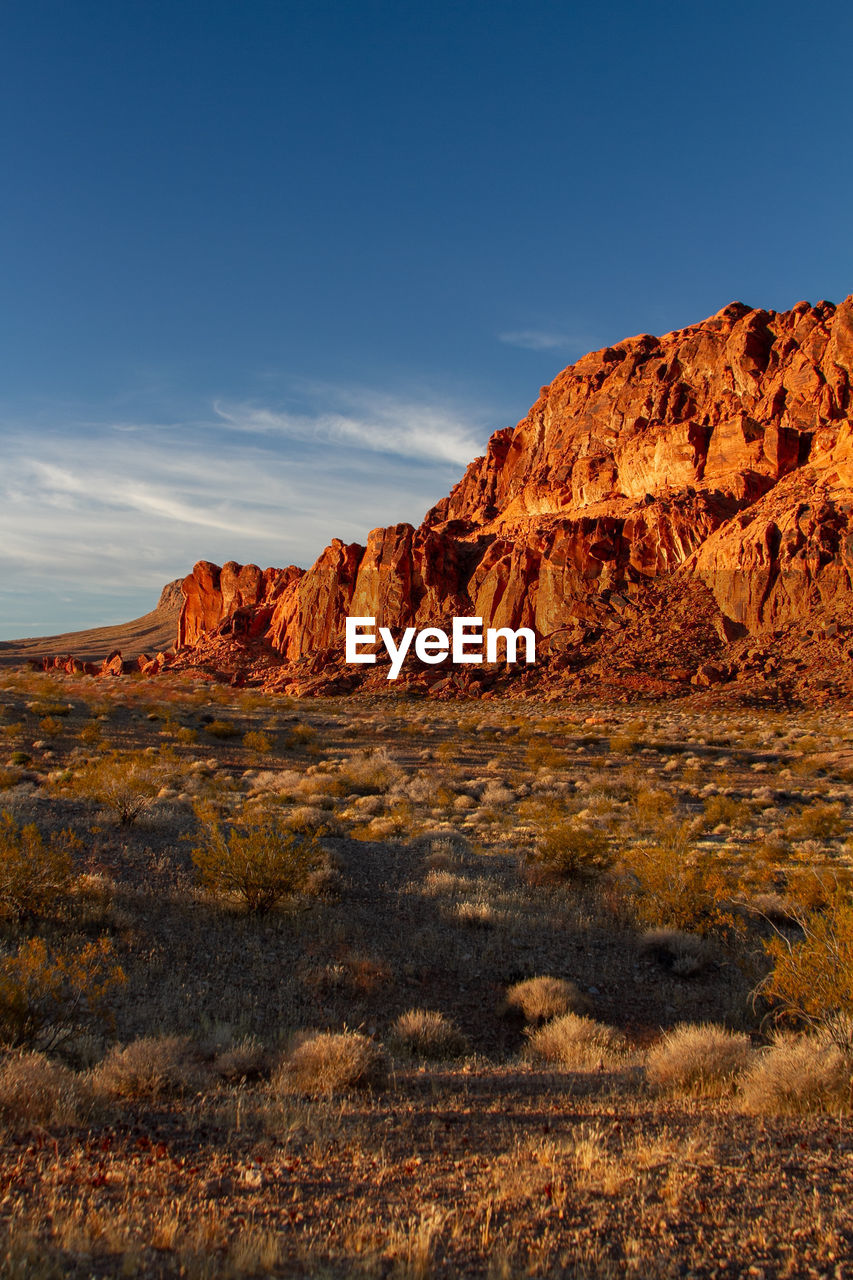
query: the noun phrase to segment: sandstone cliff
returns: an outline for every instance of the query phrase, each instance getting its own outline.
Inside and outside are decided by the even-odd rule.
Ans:
[[[277,660],[295,678],[340,672],[346,614],[370,615],[391,628],[447,622],[454,614],[476,614],[489,626],[531,626],[541,639],[543,654],[570,656],[603,632],[625,630],[633,619],[654,615],[655,592],[666,582],[665,599],[691,600],[704,625],[699,650],[713,631],[719,644],[745,636],[761,637],[802,622],[850,597],[853,577],[853,296],[840,305],[800,303],[787,313],[753,310],[737,302],[698,325],[658,337],[643,334],[584,357],[558,375],[515,429],[498,430],[449,495],[428,512],[419,528],[404,524],[373,530],[365,547],[334,540],[308,571],[199,563],[185,582],[178,641],[216,664],[212,637],[255,638],[262,647],[227,659],[233,666],[261,660],[267,679]],[[691,661],[689,644],[672,669]],[[659,619],[660,636],[666,640],[667,621]]]

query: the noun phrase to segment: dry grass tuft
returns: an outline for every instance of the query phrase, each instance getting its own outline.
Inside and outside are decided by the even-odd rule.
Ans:
[[[19,1130],[37,1126],[51,1127],[77,1123],[85,1101],[85,1092],[74,1073],[62,1064],[52,1061],[40,1052],[9,1054],[0,1063],[0,1121],[9,1128]]]
[[[456,904],[453,910],[453,915],[460,924],[473,929],[490,929],[494,927],[497,921],[496,914],[490,903],[480,900],[466,900]]]
[[[398,1018],[392,1027],[391,1038],[392,1047],[403,1053],[426,1059],[440,1061],[463,1056],[469,1048],[467,1039],[454,1023],[439,1011],[412,1008]]]
[[[591,1002],[575,983],[565,979],[549,976],[536,976],[517,983],[508,989],[505,1002],[506,1011],[521,1013],[527,1023],[543,1023],[569,1013],[585,1014],[590,1012]]]
[[[732,1032],[711,1024],[695,1025],[683,1024],[669,1033],[650,1051],[647,1061],[647,1078],[656,1088],[705,1096],[720,1096],[732,1090],[738,1078],[749,1065],[753,1055],[749,1038],[746,1034]]]
[[[235,737],[239,734],[239,730],[233,722],[223,719],[214,719],[204,726],[205,732],[218,739],[229,739]]]
[[[815,1036],[785,1037],[780,1038],[757,1058],[742,1080],[739,1092],[739,1099],[743,1109],[753,1114],[773,1114],[792,1115],[826,1111],[830,1112],[849,1111],[853,1089],[853,1061],[840,1047],[823,1038]]]
[[[93,1072],[93,1083],[97,1091],[116,1098],[154,1100],[195,1091],[204,1083],[204,1073],[197,1053],[186,1037],[171,1036],[139,1038],[124,1047],[116,1045]]]
[[[646,931],[640,938],[639,947],[641,954],[653,958],[678,977],[685,978],[697,976],[707,971],[714,962],[714,950],[707,940],[696,934],[673,928],[654,928]]]
[[[627,1052],[627,1041],[619,1031],[589,1018],[572,1013],[568,1013],[540,1027],[530,1034],[527,1052],[532,1058],[562,1066],[571,1070],[584,1071],[603,1070],[621,1065]]]
[[[319,1095],[354,1088],[379,1088],[386,1082],[387,1064],[382,1047],[366,1036],[356,1031],[346,1030],[339,1033],[324,1032],[311,1035],[298,1044],[273,1079],[273,1091],[287,1093],[291,1092]]]
[[[228,1250],[228,1274],[236,1277],[260,1275],[265,1276],[273,1272],[280,1264],[282,1257],[282,1244],[279,1234],[272,1228],[253,1223],[247,1223],[241,1226],[237,1235]]]
[[[340,770],[341,777],[345,785],[350,791],[362,794],[372,794],[385,792],[396,782],[401,780],[403,773],[399,766],[391,759],[386,748],[380,747],[368,753],[353,757],[345,761]]]
[[[255,1080],[263,1076],[268,1066],[268,1054],[263,1044],[255,1037],[250,1035],[218,1053],[213,1062],[213,1070],[216,1075],[232,1084],[244,1080]]]

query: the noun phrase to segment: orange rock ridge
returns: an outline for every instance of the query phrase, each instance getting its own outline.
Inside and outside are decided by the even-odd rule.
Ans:
[[[723,638],[764,635],[802,620],[851,593],[853,510],[853,296],[839,305],[801,303],[783,314],[732,304],[702,323],[658,338],[645,334],[585,356],[556,376],[516,428],[497,431],[454,489],[429,512],[418,529],[404,523],[371,531],[365,547],[333,540],[308,571],[200,562],[184,581],[178,642],[183,654],[220,636],[254,638],[281,664],[307,663],[313,673],[340,666],[346,615],[371,616],[388,628],[447,624],[454,615],[479,615],[487,626],[530,626],[554,653],[561,635],[575,635],[623,600],[641,609],[646,588],[663,580],[696,593]]]

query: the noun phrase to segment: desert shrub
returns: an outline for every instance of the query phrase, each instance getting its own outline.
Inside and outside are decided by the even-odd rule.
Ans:
[[[27,710],[37,717],[65,717],[69,715],[71,708],[70,704],[54,701],[43,701],[41,702],[31,702],[27,704]]]
[[[344,796],[348,790],[345,780],[337,774],[324,771],[314,771],[310,769],[300,777],[294,788],[295,793],[314,803],[321,803],[324,799]]]
[[[274,1092],[293,1092],[317,1095],[355,1088],[379,1088],[384,1084],[387,1072],[387,1062],[381,1046],[359,1032],[346,1030],[338,1033],[327,1032],[310,1035],[299,1043],[277,1073],[273,1081]]]
[[[647,1059],[647,1077],[650,1083],[660,1089],[709,1096],[719,1096],[731,1090],[737,1078],[749,1065],[752,1055],[749,1037],[714,1025],[683,1025],[666,1034],[650,1052]]]
[[[368,753],[348,759],[341,767],[341,775],[348,790],[361,794],[367,794],[385,792],[402,777],[402,770],[390,758],[385,748],[378,748]]]
[[[335,814],[318,806],[310,805],[301,805],[290,810],[282,820],[287,831],[305,836],[310,839],[340,834],[341,826]]]
[[[109,1024],[108,1000],[111,994],[127,980],[115,957],[111,944],[104,938],[88,943],[78,950],[50,951],[42,938],[33,938],[22,944],[17,952],[0,960],[0,1042],[14,1047],[38,1044],[50,1050],[76,1033],[101,1023]]]
[[[51,1127],[75,1123],[85,1102],[85,1090],[72,1071],[38,1052],[9,1053],[0,1060],[0,1121],[4,1126],[18,1130],[35,1127]]]
[[[691,849],[684,825],[672,831],[670,839],[649,845],[633,845],[623,859],[626,887],[637,922],[650,928],[671,928],[706,935],[710,933],[727,933],[736,927],[736,919],[728,907],[728,899],[732,890],[729,875],[712,851]]]
[[[757,993],[768,1000],[777,1021],[786,1020],[826,1030],[844,1051],[853,1052],[853,902],[845,891],[839,888],[825,908],[807,912],[798,912],[794,917],[799,928],[799,936],[795,938],[777,928],[764,946],[773,963],[773,968],[757,989]]]
[[[281,817],[267,813],[254,823],[243,823],[224,830],[218,820],[202,814],[201,843],[191,852],[202,886],[218,896],[235,896],[242,901],[249,912],[262,913],[269,911],[282,900],[299,892],[304,887],[309,876],[323,863],[323,853],[315,835],[299,833],[287,826]]]
[[[636,720],[622,726],[609,737],[610,752],[617,755],[633,753],[641,744],[646,728],[645,723],[641,720]]]
[[[323,898],[335,898],[340,894],[344,886],[344,879],[340,864],[335,860],[324,853],[313,869],[308,872],[303,887],[303,892],[310,897]]]
[[[326,965],[310,979],[320,990],[342,992],[352,996],[363,997],[388,986],[393,980],[393,972],[385,962],[368,954],[344,951],[340,958]]]
[[[99,746],[103,740],[103,736],[101,728],[97,723],[88,723],[82,727],[77,735],[81,743],[91,747]]]
[[[10,763],[14,766],[21,767],[25,767],[32,762],[32,756],[24,750],[14,750],[10,756]]]
[[[413,1008],[399,1016],[392,1027],[391,1044],[396,1050],[420,1058],[439,1061],[462,1056],[468,1049],[467,1039],[454,1023],[439,1011]]]
[[[777,833],[756,842],[752,848],[752,859],[760,862],[770,869],[778,869],[788,862],[791,856],[791,848],[789,843]]]
[[[53,716],[47,716],[39,721],[39,731],[42,737],[50,738],[59,736],[63,732],[65,727],[61,719]]]
[[[655,960],[680,978],[693,977],[705,972],[715,963],[715,952],[707,939],[686,931],[672,928],[657,928],[646,930],[639,940],[640,953]]]
[[[541,769],[552,769],[561,770],[566,768],[568,760],[565,750],[555,746],[550,742],[544,739],[538,739],[531,742],[525,751],[524,760],[525,766],[532,771],[537,771]]]
[[[627,1050],[626,1038],[617,1030],[590,1018],[572,1013],[567,1013],[539,1027],[530,1034],[526,1051],[531,1058],[560,1065],[570,1070],[585,1071],[605,1069],[619,1065]]]
[[[405,835],[412,829],[413,813],[412,806],[407,802],[399,802],[390,806],[387,812],[374,817],[367,823],[357,823],[351,828],[349,833],[353,838],[361,840],[385,840]]]
[[[198,730],[189,726],[181,726],[175,730],[175,740],[184,745],[192,745],[198,741]]]
[[[588,997],[582,993],[575,983],[565,979],[549,976],[536,976],[517,983],[510,987],[506,993],[505,1006],[507,1010],[521,1014],[526,1022],[535,1024],[549,1021],[568,1013],[581,1014],[588,1013],[591,1007]]]
[[[673,796],[665,790],[649,788],[642,788],[637,792],[634,802],[637,819],[641,827],[650,827],[654,829],[658,829],[671,823],[676,807],[676,802]]]
[[[301,747],[307,747],[314,743],[317,736],[317,732],[312,726],[305,724],[296,724],[288,733],[285,743],[286,749],[295,749]]]
[[[256,1080],[264,1074],[268,1065],[268,1054],[263,1044],[256,1037],[249,1035],[219,1052],[215,1057],[213,1063],[213,1070],[217,1076],[231,1083],[236,1083],[242,1080]]]
[[[826,870],[818,867],[801,865],[793,867],[784,874],[785,894],[789,905],[788,916],[790,921],[795,922],[801,917],[811,913],[825,910],[832,901],[839,887],[840,877],[838,870]]]
[[[204,729],[206,733],[218,739],[225,740],[233,738],[239,734],[239,729],[233,722],[222,719],[214,719],[205,725]]]
[[[704,818],[707,825],[712,828],[720,824],[725,824],[736,827],[744,824],[749,816],[749,808],[741,801],[735,800],[732,796],[716,795],[704,800]]]
[[[739,1102],[745,1111],[755,1114],[780,1114],[787,1115],[826,1111],[833,1112],[850,1109],[853,1086],[853,1069],[850,1056],[832,1041],[812,1035],[798,1037],[784,1036],[758,1055],[752,1065],[742,1078],[739,1090]]]
[[[566,819],[546,825],[542,831],[537,846],[530,856],[531,862],[547,874],[562,879],[572,881],[594,880],[602,875],[612,863],[612,856],[606,834],[582,825],[578,822]]]
[[[843,807],[840,803],[817,803],[809,806],[805,806],[786,824],[785,833],[788,838],[794,840],[815,839],[826,840],[842,835],[844,830]]]
[[[490,779],[486,785],[481,796],[481,803],[488,808],[500,809],[512,803],[516,799],[515,792],[501,779]]]
[[[72,783],[74,792],[103,806],[114,814],[119,824],[123,826],[132,825],[140,815],[152,802],[163,783],[164,773],[162,766],[143,752],[113,752],[83,766],[75,776]]]
[[[198,1054],[187,1037],[178,1036],[152,1036],[138,1039],[124,1046],[115,1045],[92,1073],[92,1082],[96,1090],[109,1096],[131,1100],[156,1100],[166,1097],[172,1097],[195,1091],[203,1085],[205,1077]]]
[[[243,745],[250,750],[263,754],[269,754],[273,749],[274,743],[272,738],[267,734],[262,731],[248,731],[243,736]]]
[[[118,923],[126,918],[120,908],[116,911],[116,883],[108,874],[95,872],[78,874],[74,879],[68,901],[73,910],[72,918],[76,928],[88,932],[99,927],[108,927]]]
[[[0,815],[0,909],[20,919],[42,916],[50,912],[59,900],[69,889],[73,874],[71,851],[76,842],[70,831],[50,836],[46,841],[34,823],[19,827],[7,811]]]

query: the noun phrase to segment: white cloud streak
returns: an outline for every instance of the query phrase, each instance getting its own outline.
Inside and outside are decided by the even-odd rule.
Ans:
[[[459,413],[445,407],[401,400],[387,394],[365,391],[346,391],[326,388],[323,397],[332,401],[332,407],[319,414],[303,414],[242,404],[215,403],[215,412],[231,429],[305,441],[323,440],[331,444],[343,444],[365,450],[464,466],[484,447],[484,429],[464,420]]]
[[[557,350],[575,353],[579,355],[589,349],[589,345],[584,338],[556,331],[533,329],[524,329],[515,331],[503,332],[498,335],[498,340],[504,344],[531,351],[544,351]]]

